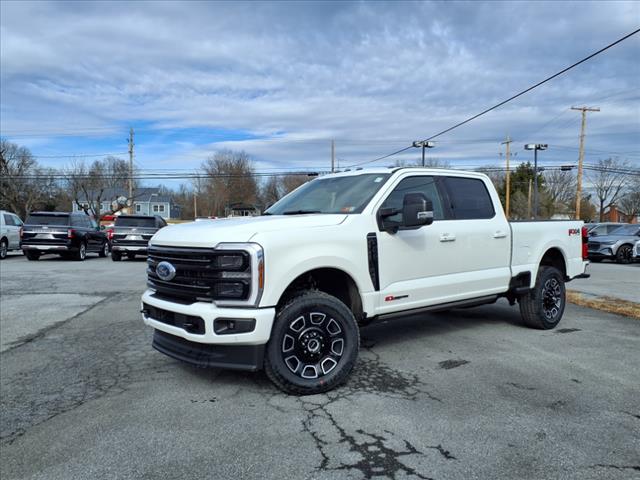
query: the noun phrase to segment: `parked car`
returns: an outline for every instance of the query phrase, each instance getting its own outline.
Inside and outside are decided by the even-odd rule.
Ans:
[[[610,259],[614,260],[618,263],[626,264],[632,262],[632,253],[634,245],[640,236],[640,225],[636,224],[627,224],[616,229],[608,235],[600,236],[596,238],[590,237],[588,244],[588,252],[589,260],[595,262],[599,262],[605,259]]]
[[[504,296],[512,305],[519,301],[522,321],[532,328],[553,329],[561,320],[565,307],[565,282],[587,276],[587,233],[582,221],[508,222],[490,178],[481,173],[419,168],[358,170],[325,176],[308,182],[277,202],[262,216],[172,225],[157,232],[149,243],[148,289],[142,297],[144,322],[154,329],[153,347],[167,355],[196,365],[251,370],[265,369],[270,379],[281,389],[296,394],[312,394],[330,390],[346,380],[356,363],[359,346],[359,327],[375,319],[389,319],[403,315],[488,304]]]
[[[108,236],[111,242],[111,256],[113,261],[120,261],[124,253],[128,258],[133,259],[137,255],[146,255],[148,242],[157,231],[167,225],[166,221],[160,216],[124,215],[120,215],[115,220],[113,228],[108,231]]]
[[[5,259],[9,251],[20,250],[20,239],[23,222],[17,215],[7,211],[0,210],[0,260]]]
[[[603,223],[587,224],[588,231],[589,237],[602,236],[608,235],[614,231],[618,228],[628,224],[624,223],[605,222]]]
[[[23,227],[22,244],[22,249],[28,260],[38,260],[41,255],[51,253],[60,255],[64,258],[73,258],[80,261],[84,261],[88,252],[97,253],[101,258],[109,255],[109,244],[106,234],[102,232],[94,219],[84,213],[48,212],[32,212],[27,218]]]

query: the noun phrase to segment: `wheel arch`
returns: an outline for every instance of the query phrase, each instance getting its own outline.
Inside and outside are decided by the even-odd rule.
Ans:
[[[324,292],[335,297],[343,303],[350,309],[357,321],[363,319],[364,315],[362,297],[357,284],[352,275],[344,270],[334,267],[317,267],[308,270],[296,276],[278,296],[277,306],[279,307],[285,304],[290,297],[303,290],[316,290]]]
[[[566,258],[563,251],[557,247],[553,247],[547,249],[543,255],[538,263],[539,267],[546,266],[551,266],[556,268],[560,271],[562,275],[565,280],[567,279],[567,263]]]

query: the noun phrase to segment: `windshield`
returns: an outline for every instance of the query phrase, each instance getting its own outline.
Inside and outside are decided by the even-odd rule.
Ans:
[[[155,228],[155,218],[151,217],[117,217],[115,224],[116,227],[134,227],[151,228]]]
[[[626,236],[631,236],[638,235],[640,232],[640,226],[636,225],[626,225],[615,229],[614,231],[609,234],[619,236],[621,235]]]
[[[319,178],[305,184],[279,201],[264,213],[271,215],[304,214],[305,213],[342,214],[361,213],[370,200],[391,175],[389,174],[362,174],[362,175],[339,177]]]
[[[66,215],[29,215],[25,223],[29,225],[48,225],[69,226],[69,217]]]

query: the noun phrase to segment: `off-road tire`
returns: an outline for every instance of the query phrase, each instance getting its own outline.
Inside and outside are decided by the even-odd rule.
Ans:
[[[99,253],[99,257],[104,258],[106,258],[109,254],[109,245],[107,241],[106,240],[103,244]]]
[[[346,381],[356,362],[360,344],[359,331],[355,318],[347,306],[335,297],[320,291],[310,290],[290,298],[277,313],[265,354],[264,367],[268,377],[277,387],[288,393],[298,395],[308,395],[321,393],[331,390]],[[306,372],[314,370],[316,378],[303,378]],[[299,362],[293,370],[291,366],[293,356]],[[311,344],[320,346],[316,352],[312,351]],[[308,355],[317,356],[317,360],[309,360]],[[336,354],[341,346],[340,355]],[[294,331],[294,325],[300,329]]]
[[[121,253],[118,251],[112,251],[111,253],[111,257],[112,261],[116,262],[121,261],[122,257]]]
[[[2,239],[1,241],[0,239],[0,260],[4,260],[7,256],[8,252],[8,243],[6,239]]]
[[[630,264],[633,260],[633,246],[626,244],[619,247],[616,253],[616,262],[620,264]]]
[[[28,260],[31,261],[35,261],[39,259],[40,257],[40,253],[35,251],[26,250],[24,253]]]
[[[75,254],[74,259],[77,261],[84,261],[86,258],[87,250],[86,252],[87,246],[85,242],[81,242],[78,248],[78,250]]]
[[[534,288],[519,299],[519,305],[522,319],[527,326],[538,329],[551,329],[555,328],[562,318],[566,304],[566,293],[564,279],[560,271],[554,267],[548,266],[540,266]]]

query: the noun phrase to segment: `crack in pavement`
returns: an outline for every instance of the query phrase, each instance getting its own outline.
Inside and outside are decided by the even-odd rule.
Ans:
[[[392,431],[384,430],[381,434],[358,428],[351,434],[331,411],[331,406],[339,401],[352,402],[355,395],[370,394],[410,401],[414,401],[425,397],[436,402],[443,402],[426,390],[425,386],[416,374],[409,374],[392,368],[382,362],[379,355],[370,348],[365,351],[374,358],[361,357],[347,384],[325,394],[295,398],[307,415],[302,421],[302,430],[311,437],[320,456],[320,462],[315,470],[322,471],[357,471],[366,479],[378,475],[386,475],[392,478],[402,474],[428,480],[433,478],[404,463],[402,459],[414,455],[419,456],[425,454],[406,439],[399,439]],[[423,446],[427,449],[433,449],[448,461],[458,459],[448,450],[440,444]],[[281,411],[282,407],[272,404],[272,396],[268,401],[271,406]]]

